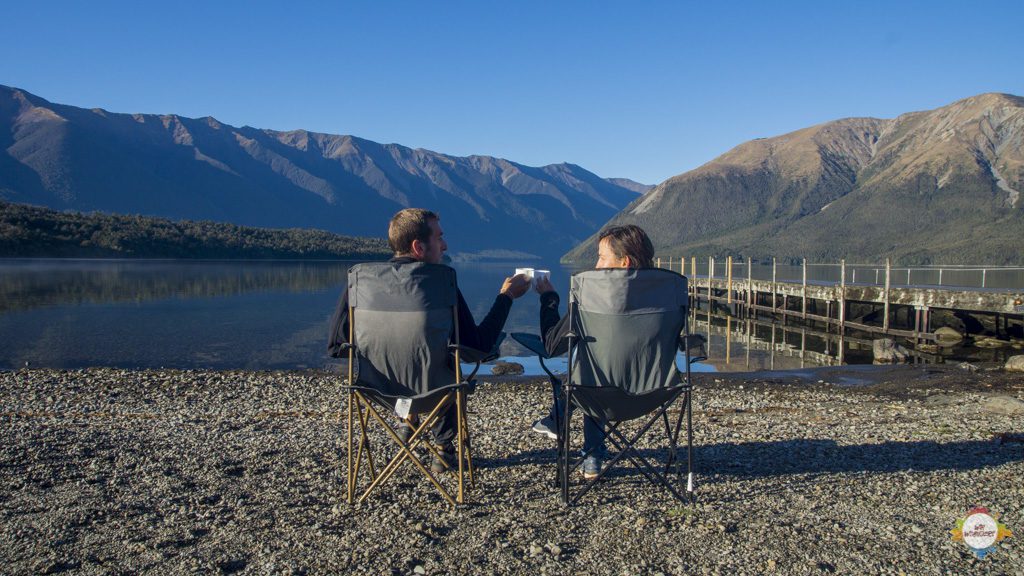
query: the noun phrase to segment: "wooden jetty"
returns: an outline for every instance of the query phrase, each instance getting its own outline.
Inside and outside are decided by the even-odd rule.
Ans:
[[[711,306],[726,305],[740,316],[764,313],[780,316],[784,322],[788,319],[819,322],[840,332],[851,329],[903,337],[921,341],[936,340],[931,328],[931,312],[935,309],[994,316],[998,329],[1001,320],[1004,333],[1010,324],[1024,323],[1024,291],[928,286],[892,286],[891,262],[886,260],[884,276],[880,284],[848,282],[845,262],[840,262],[840,278],[838,282],[808,282],[807,261],[803,260],[801,281],[778,281],[774,259],[771,280],[752,279],[752,260],[747,260],[747,278],[733,278],[733,263],[731,257],[726,259],[724,276],[715,275],[715,258],[708,258],[708,274],[696,274],[697,258],[691,258],[688,275],[686,258],[678,259],[678,270],[689,277],[691,295],[696,306],[703,301]],[[849,317],[850,307],[856,303],[875,307],[881,316],[881,324],[859,322]],[[903,315],[902,328],[895,328],[893,320],[898,313]],[[669,259],[666,267],[673,269],[673,261]]]

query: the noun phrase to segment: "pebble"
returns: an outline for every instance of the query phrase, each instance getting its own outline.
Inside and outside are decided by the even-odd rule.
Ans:
[[[920,573],[1019,573],[1020,555],[1011,542],[1001,544],[981,563],[948,533],[971,505],[989,505],[1015,532],[1024,515],[1018,480],[1024,473],[1019,444],[992,442],[992,433],[1019,431],[1018,403],[1024,400],[1024,373],[928,366],[927,371],[894,371],[892,382],[869,387],[840,385],[830,374],[795,385],[792,378],[697,375],[694,398],[696,503],[680,503],[627,466],[613,472],[573,508],[563,507],[553,487],[554,442],[528,431],[531,423],[548,409],[551,391],[545,380],[525,377],[481,384],[468,402],[477,476],[464,505],[453,511],[408,462],[362,504],[346,503],[346,407],[339,377],[321,372],[231,372],[101,369],[0,371],[0,533],[5,535],[0,557],[5,572],[149,572],[446,574],[665,573],[893,573],[893,558],[906,558]],[[391,450],[390,440],[373,431],[369,440],[375,451]],[[647,442],[641,454],[656,461],[663,453]],[[367,483],[368,463],[363,459],[358,496]],[[382,469],[391,452],[375,457],[374,469]],[[451,474],[439,480],[454,490]]]

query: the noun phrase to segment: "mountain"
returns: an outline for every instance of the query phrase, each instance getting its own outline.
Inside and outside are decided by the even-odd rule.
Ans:
[[[636,197],[636,193],[570,163],[533,168],[502,159],[483,156],[457,157],[391,144],[381,144],[353,136],[323,134],[300,130],[284,132],[226,125],[210,117],[194,119],[175,115],[123,114],[52,103],[20,89],[0,86],[0,183],[0,199],[58,209],[148,215],[177,219],[208,220],[272,228],[316,228],[349,235],[386,236],[387,221],[396,210],[413,205],[440,212],[451,252],[514,254],[518,257],[556,257],[584,239]]]
[[[613,184],[633,191],[639,194],[643,194],[656,186],[652,185],[642,184],[627,178],[606,178],[607,181]]]
[[[1003,94],[982,94],[930,111],[906,113],[894,119],[854,118],[837,120],[780,136],[746,142],[703,166],[667,180],[625,208],[609,224],[636,223],[649,232],[660,254],[677,256],[748,256],[758,259],[775,257],[834,262],[840,259],[877,262],[889,256],[902,263],[1020,264],[1024,222],[1024,118],[1024,98]],[[563,256],[563,260],[590,261],[596,257],[595,236]]]

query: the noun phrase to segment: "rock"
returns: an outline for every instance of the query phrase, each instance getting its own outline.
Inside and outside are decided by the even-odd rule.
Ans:
[[[963,363],[958,364],[958,368],[973,373],[978,371],[978,367],[972,364],[965,362],[961,362]]]
[[[963,335],[955,329],[947,326],[943,326],[935,330],[934,333],[937,343],[947,346],[957,343],[963,340]]]
[[[873,341],[873,348],[874,362],[879,364],[890,363],[901,363],[907,360],[909,356],[908,350],[891,339],[877,339]]]
[[[974,345],[980,348],[997,348],[1009,346],[1010,342],[1005,340],[1001,340],[997,338],[989,337],[983,337],[975,340]]]
[[[1007,371],[1020,372],[1024,372],[1024,355],[1018,355],[1008,358],[1003,368]]]
[[[520,375],[524,373],[524,368],[520,363],[499,361],[492,366],[492,375]]]
[[[986,411],[991,413],[1014,416],[1019,415],[1024,415],[1024,402],[1016,398],[1008,396],[994,396],[981,403],[981,408]]]

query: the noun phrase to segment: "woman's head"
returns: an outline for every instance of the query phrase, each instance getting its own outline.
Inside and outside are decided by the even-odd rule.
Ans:
[[[634,225],[626,225],[609,228],[601,232],[599,239],[597,268],[653,268],[654,247],[647,234],[639,227]]]

